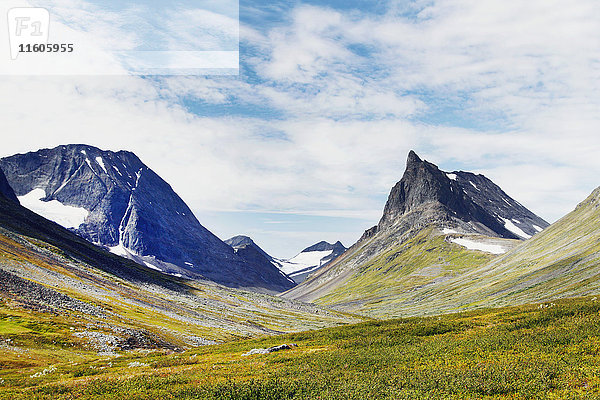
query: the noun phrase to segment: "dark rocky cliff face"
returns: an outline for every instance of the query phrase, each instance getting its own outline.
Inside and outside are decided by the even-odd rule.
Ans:
[[[17,197],[9,184],[3,171],[0,168],[0,195],[4,196],[5,198],[18,204],[19,203]]]
[[[173,191],[170,185],[144,164],[135,154],[126,151],[112,152],[85,145],[68,145],[25,154],[19,154],[0,160],[0,167],[5,170],[8,181],[18,196],[23,196],[35,189],[43,189],[45,193],[44,202],[56,200],[62,204],[85,209],[88,213],[83,223],[71,230],[95,244],[111,248],[113,252],[133,258],[166,272],[192,278],[205,278],[232,287],[243,287],[271,291],[282,291],[292,286],[275,266],[255,265],[237,256],[233,250],[200,224],[184,201]]]
[[[296,282],[281,271],[279,269],[279,263],[261,248],[249,237],[241,235],[238,235],[226,240],[225,243],[231,246],[234,250],[235,254],[253,265],[262,265],[264,269],[275,267],[279,270],[280,274],[293,286],[295,286]]]
[[[466,231],[505,238],[524,239],[547,227],[548,223],[511,198],[489,179],[484,176],[460,171],[449,173],[442,171],[435,165],[419,158],[415,152],[411,151],[408,156],[406,169],[402,178],[392,189],[385,206],[382,218],[376,228],[372,228],[366,232],[364,238],[373,236],[376,232],[391,226],[398,222],[401,218],[412,217],[418,220],[427,214],[427,221],[422,221],[423,224],[437,223],[446,226],[458,225]],[[419,217],[412,216],[411,213],[418,213]]]
[[[253,248],[263,256],[266,260],[272,261],[273,257],[268,254],[253,241],[250,237],[242,235],[238,235],[224,241],[228,245],[235,249],[248,246]]]

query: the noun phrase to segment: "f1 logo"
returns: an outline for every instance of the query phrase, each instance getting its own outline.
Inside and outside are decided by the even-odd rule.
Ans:
[[[22,7],[20,8],[13,8],[8,11],[8,23],[11,58],[13,60],[17,59],[21,45],[47,44],[49,36],[50,15],[47,9],[43,8]]]

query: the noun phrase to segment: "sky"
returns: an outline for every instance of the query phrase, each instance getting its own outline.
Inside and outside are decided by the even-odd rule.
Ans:
[[[132,150],[185,200],[202,224],[222,239],[238,234],[249,235],[271,255],[287,259],[319,240],[341,241],[348,247],[379,219],[391,187],[401,178],[410,149],[446,171],[465,170],[484,174],[535,213],[552,223],[568,212],[600,184],[600,3],[596,0],[535,0],[520,2],[500,0],[380,1],[301,1],[267,2],[239,1],[239,76],[130,76],[124,75],[0,76],[0,125],[3,137],[0,157],[70,143],[85,143],[109,150]],[[55,31],[75,31],[85,39],[94,56],[80,62],[97,67],[107,49],[93,47],[117,37],[132,37],[130,45],[140,45],[134,24],[123,24],[120,12],[95,10],[93,15],[72,12]],[[178,43],[195,43],[189,24],[164,22]],[[56,0],[63,10],[86,10],[95,4],[81,0]],[[202,3],[180,1],[177,10]],[[216,43],[231,51],[230,38]],[[155,17],[172,15],[157,7]]]

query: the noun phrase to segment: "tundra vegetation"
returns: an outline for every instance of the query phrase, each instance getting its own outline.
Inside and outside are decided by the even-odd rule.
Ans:
[[[429,317],[416,317],[383,321],[375,320],[356,324],[283,335],[232,341],[223,344],[198,347],[184,352],[151,349],[119,352],[119,356],[103,356],[85,347],[83,339],[73,336],[67,323],[58,315],[17,310],[4,303],[1,308],[0,331],[3,341],[0,350],[0,399],[64,399],[79,398],[102,399],[425,399],[437,398],[452,399],[477,398],[517,399],[534,398],[587,399],[600,397],[600,304],[594,296],[547,303],[479,310]],[[297,343],[298,347],[273,353],[241,356],[254,348],[265,348],[284,343]]]

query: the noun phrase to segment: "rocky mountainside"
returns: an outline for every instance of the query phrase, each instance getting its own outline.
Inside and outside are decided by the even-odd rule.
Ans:
[[[347,250],[339,240],[333,244],[322,241],[306,248],[296,256],[288,260],[275,260],[283,272],[287,274],[297,283],[301,283],[311,274],[326,266],[332,261]]]
[[[0,195],[4,196],[7,199],[12,201],[16,203],[18,203],[18,201],[17,197],[12,188],[9,184],[3,171],[1,169],[0,172]]]
[[[224,241],[227,244],[233,248],[236,249],[247,247],[252,247],[263,256],[266,260],[272,261],[274,258],[267,253],[253,241],[250,237],[242,235],[238,235]]]
[[[419,227],[433,223],[458,228],[465,232],[514,239],[526,239],[550,225],[509,196],[490,180],[484,176],[462,171],[444,172],[433,164],[420,159],[416,152],[412,151],[408,155],[406,169],[402,178],[392,189],[385,206],[382,218],[377,226],[368,231],[370,235],[397,223],[400,219],[410,217]]]
[[[275,259],[267,253],[261,248],[249,237],[241,235],[238,235],[226,240],[225,243],[231,246],[236,254],[237,255],[246,261],[254,265],[262,265],[264,269],[271,268],[274,266],[279,269],[279,261]],[[286,278],[290,283],[291,285],[295,286],[296,282],[280,270],[280,274]]]
[[[333,305],[346,311],[360,312],[368,309],[370,314],[392,316],[400,315],[399,300],[409,292],[431,285],[437,285],[459,275],[466,273],[514,247],[521,240],[526,239],[547,227],[547,223],[509,196],[485,176],[460,171],[444,172],[433,164],[422,159],[412,150],[408,156],[405,172],[401,180],[392,188],[379,223],[366,231],[360,239],[340,257],[311,276],[304,282],[283,295],[287,297]],[[383,299],[391,306],[381,307]]]
[[[399,253],[395,261],[402,260],[408,273],[396,282],[396,286],[405,285],[391,296],[378,295],[376,299],[365,301],[359,309],[366,314],[381,316],[389,313],[405,315],[427,315],[461,311],[472,308],[486,308],[529,303],[547,302],[558,299],[600,294],[600,224],[600,188],[596,188],[590,196],[578,205],[576,209],[528,240],[520,242],[502,255],[474,258],[452,244],[458,234],[436,235],[430,232],[429,237],[422,233],[405,244],[411,248]],[[446,252],[460,259],[461,263],[454,263],[454,267],[462,265],[462,269],[455,269],[452,274],[429,280],[428,274],[435,275],[435,269],[441,268],[438,257]],[[325,303],[343,305],[339,308],[353,310],[353,306],[339,293],[332,293]],[[351,282],[347,290],[357,290],[358,286]],[[409,263],[419,266],[410,270]],[[433,251],[434,245],[439,247]],[[434,257],[426,258],[434,253]]]
[[[189,208],[171,187],[134,154],[126,151],[112,152],[85,145],[68,145],[3,158],[0,163],[10,185],[24,206],[66,227],[93,243],[110,249],[113,253],[127,257],[160,271],[189,278],[205,278],[228,286],[273,292],[289,289],[294,285],[271,264],[256,265],[236,255],[233,250],[200,224]]]

